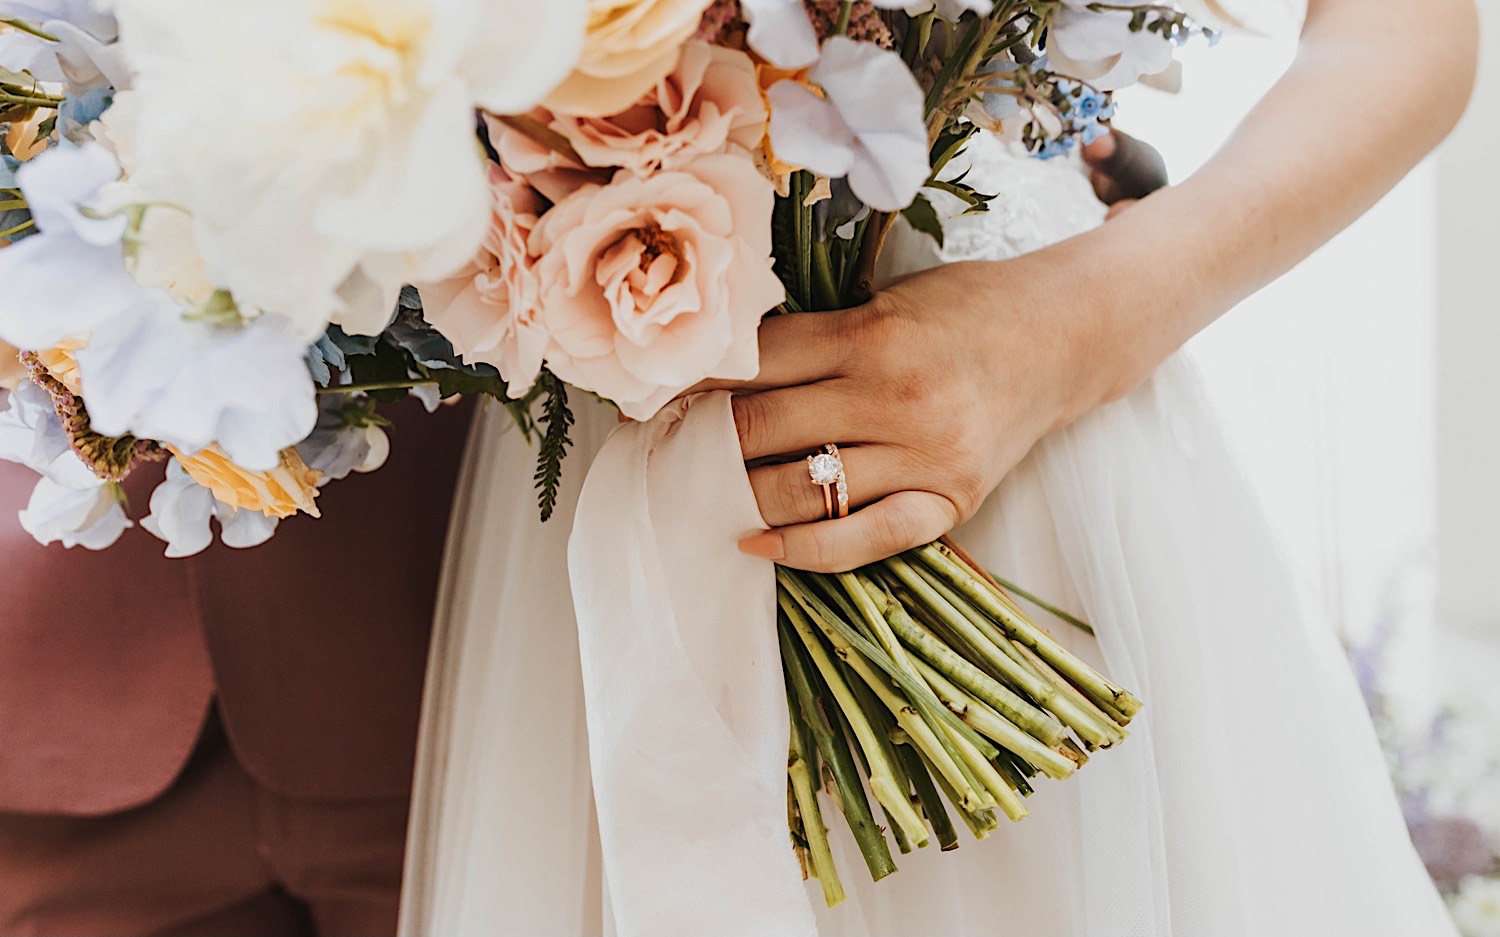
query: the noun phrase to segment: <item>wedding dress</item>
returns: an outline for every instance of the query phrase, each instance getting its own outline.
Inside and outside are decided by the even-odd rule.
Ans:
[[[604,406],[582,406],[557,519],[540,524],[530,483],[535,454],[497,406],[482,416],[469,453],[433,650],[410,841],[403,933],[423,937],[518,935],[933,937],[1444,937],[1455,933],[1408,840],[1370,724],[1331,630],[1303,612],[1289,572],[1209,412],[1192,364],[1179,354],[1136,391],[1041,441],[956,538],[991,568],[1088,618],[1098,641],[1061,624],[1051,630],[1074,651],[1147,702],[1125,745],[1097,755],[1073,780],[1041,783],[1027,819],[947,854],[932,847],[896,857],[899,873],[873,884],[831,803],[826,802],[848,901],[828,910],[815,883],[802,883],[785,828],[787,719],[776,643],[771,565],[737,553],[735,540],[761,527],[739,455],[726,397],[708,394],[673,406],[652,422],[622,427]],[[1076,164],[1034,161],[983,135],[972,144],[973,185],[1002,194],[991,212],[950,222],[944,249],[907,230],[890,244],[891,273],[958,259],[1013,257],[1099,224],[1103,213]]]

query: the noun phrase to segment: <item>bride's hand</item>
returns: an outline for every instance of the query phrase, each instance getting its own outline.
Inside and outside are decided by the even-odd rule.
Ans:
[[[1090,294],[1108,295],[1084,270],[1045,251],[1015,260],[955,264],[910,277],[855,310],[772,316],[760,332],[762,371],[755,382],[731,385],[736,423],[753,490],[770,531],[744,540],[741,549],[795,567],[821,571],[847,570],[931,541],[972,516],[986,497],[1042,435],[1069,422],[1107,396],[1092,354]],[[827,521],[822,489],[811,482],[804,457],[830,441],[840,445],[854,511],[846,518]]]

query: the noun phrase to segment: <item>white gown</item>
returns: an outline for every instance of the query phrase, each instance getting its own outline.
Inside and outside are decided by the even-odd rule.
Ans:
[[[1304,613],[1290,573],[1208,410],[1192,364],[1178,356],[1135,392],[1042,441],[956,536],[989,567],[1088,617],[1099,641],[1058,625],[1056,635],[1147,703],[1124,746],[1097,755],[1073,780],[1042,783],[1026,820],[953,852],[896,855],[899,873],[873,885],[848,838],[836,840],[847,903],[826,910],[816,883],[801,883],[785,829],[786,712],[777,656],[770,565],[736,553],[734,540],[759,526],[724,399],[708,394],[649,423],[621,428],[603,406],[582,408],[558,519],[539,524],[530,482],[534,454],[498,407],[484,415],[470,450],[430,669],[410,842],[403,933],[411,937],[522,935],[870,937],[1448,937],[1455,933],[1408,840],[1371,727],[1331,630]],[[1003,193],[991,213],[955,221],[942,256],[916,235],[893,241],[895,267],[909,269],[944,260],[1011,257],[1096,225],[1103,214],[1076,166],[1027,160],[992,138],[975,142],[973,183]],[[836,839],[841,822],[825,800]]]

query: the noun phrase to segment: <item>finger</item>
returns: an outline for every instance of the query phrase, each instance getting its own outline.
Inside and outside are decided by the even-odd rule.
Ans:
[[[939,495],[923,491],[900,491],[844,518],[781,528],[743,539],[739,545],[743,552],[775,561],[790,567],[824,573],[844,572],[885,558],[932,541],[946,533],[960,521],[953,502]]]
[[[1131,206],[1137,203],[1138,200],[1132,199],[1125,199],[1113,203],[1109,208],[1106,215],[1106,220],[1112,219]]]
[[[822,486],[811,481],[807,460],[758,467],[750,470],[749,477],[763,520],[772,528],[827,519],[827,507]],[[911,484],[908,462],[892,448],[881,446],[841,448],[840,455],[844,464],[848,483],[851,509],[874,502]]]
[[[800,456],[820,448],[826,443],[851,444],[879,442],[884,440],[865,438],[857,424],[858,402],[839,390],[833,381],[733,396],[731,401],[743,458],[746,462],[771,456]]]
[[[689,393],[720,389],[736,391],[750,391],[812,383],[835,375],[843,365],[847,353],[843,336],[847,333],[846,318],[853,310],[828,312],[770,315],[761,322],[758,335],[760,370],[755,378],[747,381],[706,380],[684,392]]]
[[[1113,185],[1107,198],[1101,193],[1100,198],[1108,203],[1124,199],[1140,199],[1170,184],[1164,159],[1154,147],[1113,128],[1109,134],[1084,147],[1085,160],[1093,167],[1095,175],[1102,174],[1112,180]],[[1094,188],[1100,190],[1097,181]]]
[[[1099,201],[1106,205],[1112,205],[1120,200],[1119,188],[1113,177],[1106,172],[1097,170],[1090,174],[1090,182]]]
[[[1081,151],[1084,162],[1092,168],[1098,169],[1106,166],[1116,153],[1119,137],[1124,136],[1117,130],[1099,137],[1083,146]]]

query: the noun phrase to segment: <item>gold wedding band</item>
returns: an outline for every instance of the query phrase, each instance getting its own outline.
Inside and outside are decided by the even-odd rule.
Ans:
[[[823,488],[826,517],[830,519],[846,517],[848,513],[849,499],[847,479],[841,455],[836,445],[829,443],[823,447],[823,452],[807,457],[809,476],[812,483]]]

